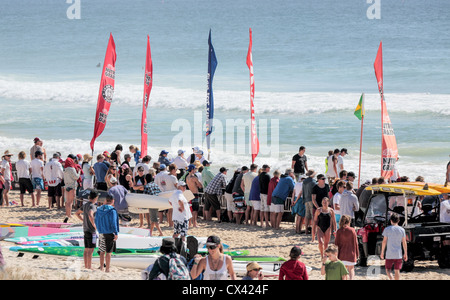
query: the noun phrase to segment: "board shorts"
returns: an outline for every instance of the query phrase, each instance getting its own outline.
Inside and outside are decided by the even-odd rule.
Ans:
[[[254,210],[260,210],[261,208],[261,201],[259,200],[260,201],[256,200],[250,200],[252,204]]]
[[[276,213],[280,213],[284,212],[284,204],[274,204],[272,203],[270,207],[270,212]]]
[[[212,206],[214,210],[219,210],[221,209],[219,199],[217,194],[211,194],[205,193],[205,199],[204,210],[208,211],[210,208]]]
[[[195,193],[194,196],[195,198],[190,201],[191,212],[193,211],[198,212],[199,210],[200,205],[199,204],[199,198],[197,193]]]
[[[45,190],[44,186],[44,182],[42,178],[33,178],[33,188],[37,190]]]
[[[62,192],[61,183],[60,183],[56,186],[48,186],[48,197],[58,197],[62,196]]]
[[[150,222],[157,223],[158,221],[158,209],[149,209],[149,212]]]
[[[227,208],[228,211],[235,212],[235,204],[233,200],[233,195],[229,193],[225,193],[225,196]]]
[[[261,201],[260,202],[260,211],[264,212],[268,212],[270,211],[270,207],[271,206],[267,205],[267,194],[260,194]]]
[[[252,207],[252,202],[250,200],[250,193],[244,193],[244,196],[246,205]]]
[[[309,201],[304,203],[305,205],[305,218],[308,219],[314,219],[314,206],[312,202],[313,201]]]
[[[385,259],[385,268],[389,270],[393,268],[391,267],[394,267],[394,270],[400,270],[402,267],[403,260],[401,259]]]
[[[27,190],[30,194],[34,192],[33,184],[32,183],[30,178],[19,178],[19,182],[20,194],[25,194],[25,193]]]
[[[182,237],[186,237],[187,236],[188,226],[188,220],[181,221],[177,220],[173,220],[174,226],[174,235],[178,235],[179,233]]]
[[[100,234],[99,239],[99,251],[102,252],[111,253],[116,251],[116,244],[114,240],[114,234],[112,233],[108,234]]]
[[[91,249],[96,247],[97,241],[97,236],[95,233],[89,232],[84,232],[84,247],[87,248]]]
[[[233,194],[233,201],[235,205],[234,211],[233,212],[237,214],[244,213],[246,209],[245,201],[244,196],[243,196],[239,194]]]

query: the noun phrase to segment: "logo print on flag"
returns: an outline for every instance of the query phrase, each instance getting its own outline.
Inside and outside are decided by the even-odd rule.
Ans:
[[[208,156],[210,151],[210,140],[211,134],[213,130],[214,106],[213,90],[212,86],[213,82],[213,79],[218,62],[215,53],[214,48],[211,41],[211,29],[209,32],[208,45],[209,45],[208,60],[207,86],[206,112],[206,140],[207,142]]]
[[[144,81],[144,89],[143,102],[141,124],[141,158],[147,155],[148,132],[147,117],[147,110],[151,91],[152,87],[153,72],[150,45],[149,36],[147,36],[147,42],[146,63]]]
[[[252,53],[252,31],[250,27],[249,32],[249,45],[246,63],[249,69],[250,75],[250,100],[251,122],[251,126],[250,130],[251,136],[251,142],[252,164],[254,161],[259,152],[259,141],[257,136],[255,116],[254,107],[254,101],[255,85],[253,68]]]
[[[101,135],[106,125],[107,118],[112,101],[114,92],[115,74],[115,67],[116,57],[115,44],[111,33],[110,36],[104,61],[100,85],[97,104],[93,138],[92,139],[90,145],[92,151],[94,151],[94,144],[97,137]]]
[[[398,156],[398,150],[395,136],[393,128],[388,114],[385,100],[384,96],[383,83],[383,73],[382,50],[382,43],[380,43],[378,51],[374,65],[375,73],[378,84],[378,87],[381,98],[382,132],[382,154],[381,171],[381,175],[385,178],[389,178],[392,176],[394,167]]]

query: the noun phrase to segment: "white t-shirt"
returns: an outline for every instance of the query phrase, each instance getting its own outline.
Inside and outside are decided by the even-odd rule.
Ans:
[[[303,182],[297,182],[294,187],[294,192],[295,198],[298,198],[298,196],[300,193],[301,191],[302,193],[302,188]]]
[[[338,157],[337,164],[337,173],[338,171],[337,177],[339,177],[339,173],[343,170],[343,165],[344,163],[343,158],[340,154]],[[342,170],[341,168],[342,165]]]
[[[188,167],[188,163],[186,159],[180,156],[177,156],[173,161],[173,162],[177,167],[179,169],[186,169]]]
[[[176,185],[178,181],[177,177],[173,175],[170,175],[168,171],[164,171],[159,173],[155,176],[155,182],[159,187],[161,191],[161,192],[165,192],[174,190],[176,189]]]
[[[36,158],[31,161],[32,175],[33,178],[42,178],[43,175],[42,175],[44,164],[42,160]]]
[[[3,176],[5,180],[10,181],[11,179],[11,175],[10,164],[7,160],[3,160],[1,164],[1,168],[4,169]]]
[[[30,178],[30,173],[29,171],[31,167],[30,162],[26,160],[22,159],[23,160],[18,160],[16,163],[16,167],[18,178]]]
[[[184,196],[182,191],[180,190],[176,190],[169,199],[169,202],[172,204],[173,208],[172,220],[182,222],[186,220],[189,220],[192,216],[189,205],[187,200]],[[180,200],[183,204],[184,208],[183,213],[179,211],[180,206],[178,202]]]
[[[332,155],[328,157],[328,170],[326,174],[329,177],[339,178],[338,174],[335,173],[334,167],[334,163],[333,159],[334,155]],[[335,168],[338,169],[338,167]]]
[[[334,206],[335,204],[340,205],[340,199],[342,195],[338,191],[333,197],[333,202],[332,200],[333,205],[334,213],[339,215],[341,214],[340,210],[336,209]]]

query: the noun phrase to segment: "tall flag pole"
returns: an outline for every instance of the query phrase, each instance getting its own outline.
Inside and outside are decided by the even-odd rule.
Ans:
[[[146,60],[144,80],[143,106],[142,107],[141,130],[141,158],[147,155],[148,130],[147,119],[147,110],[151,91],[152,87],[153,75],[153,67],[152,62],[149,36],[147,36],[147,43]]]
[[[398,151],[397,144],[393,128],[388,114],[385,100],[384,96],[383,83],[383,73],[382,50],[382,43],[381,41],[379,47],[374,65],[375,73],[378,84],[378,87],[381,98],[382,143],[381,168],[381,176],[385,178],[389,178],[392,176],[394,168],[398,155]]]
[[[360,187],[361,169],[361,159],[362,149],[363,129],[363,124],[365,112],[364,101],[364,93],[362,93],[358,104],[356,108],[354,113],[356,117],[360,120],[361,120],[361,129],[360,144],[359,163],[358,186],[358,188]]]
[[[253,67],[252,54],[252,31],[249,27],[249,45],[247,57],[246,62],[249,69],[250,75],[250,100],[251,122],[251,126],[250,130],[251,136],[251,143],[252,163],[254,163],[255,158],[259,152],[259,141],[257,136],[255,116],[254,107],[254,99],[255,87]]]
[[[90,144],[91,149],[93,154],[94,150],[94,144],[97,137],[101,135],[106,125],[107,118],[112,100],[113,99],[115,78],[115,71],[116,53],[114,40],[112,34],[110,34],[109,40],[104,61],[100,85],[97,104],[95,121],[94,128],[94,134]]]
[[[214,107],[213,89],[212,86],[215,70],[217,66],[217,59],[215,53],[214,48],[211,41],[211,29],[209,32],[208,45],[209,45],[208,60],[207,86],[206,112],[206,138],[208,153],[208,161],[210,160],[211,144],[210,146],[211,141],[210,140],[213,129]]]

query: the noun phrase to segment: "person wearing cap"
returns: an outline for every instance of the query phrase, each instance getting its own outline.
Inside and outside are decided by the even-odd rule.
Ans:
[[[172,218],[174,230],[173,237],[177,238],[181,236],[182,241],[184,242],[186,238],[189,226],[189,220],[192,216],[187,199],[184,197],[183,192],[186,191],[186,183],[182,181],[178,181],[177,186],[177,190],[173,193],[169,199],[169,203],[173,206]]]
[[[11,184],[13,180],[12,171],[11,173],[12,168],[11,163],[11,156],[14,155],[10,153],[7,149],[2,157],[2,161],[1,165],[0,172],[3,176],[4,181],[3,184],[2,196],[3,202],[2,206],[9,206],[9,198],[8,194],[11,188]]]
[[[216,215],[220,224],[221,220],[221,204],[219,198],[222,194],[222,189],[225,189],[227,184],[226,180],[226,176],[228,169],[221,167],[218,174],[212,179],[207,187],[206,187],[204,195],[205,195],[205,201],[203,211],[204,209],[205,217],[205,221],[211,221],[212,217],[212,209],[216,210]]]
[[[105,161],[105,157],[103,154],[99,154],[98,156],[97,154],[97,161],[93,166],[96,182],[96,189],[98,190],[107,191],[107,185],[105,181],[105,177],[108,170],[109,170],[110,164],[109,162]]]
[[[30,150],[30,157],[32,160],[35,156],[35,152],[37,151],[41,151],[43,154],[43,161],[46,162],[47,158],[46,151],[44,147],[43,146],[43,141],[39,138],[37,137],[33,140],[34,144]]]
[[[195,147],[193,147],[192,150],[193,151],[190,155],[188,161],[190,164],[194,164],[194,163],[196,159],[196,153],[201,149],[197,146]]]
[[[110,178],[111,186],[109,190],[108,189],[108,194],[114,197],[114,206],[117,211],[119,215],[123,215],[127,216],[129,215],[128,206],[126,199],[126,194],[127,196],[128,192],[125,187],[119,184],[115,176]]]
[[[162,244],[159,250],[163,255],[158,258],[155,262],[148,276],[148,280],[153,280],[157,279],[160,275],[164,275],[164,279],[168,278],[169,274],[169,268],[170,270],[169,264],[170,258],[174,258],[176,257],[180,258],[183,263],[187,266],[187,262],[185,258],[177,253],[177,248],[175,244],[175,238],[165,238],[162,240]]]
[[[289,255],[290,259],[282,264],[279,274],[279,280],[308,280],[308,275],[305,264],[300,261],[300,256],[303,254],[301,248],[297,246],[291,248]]]
[[[307,177],[303,182],[302,192],[303,196],[303,201],[305,205],[305,225],[307,229],[307,230],[306,234],[311,233],[312,229],[311,227],[313,218],[314,218],[314,212],[313,210],[314,206],[312,200],[312,190],[313,188],[317,183],[314,178],[316,174],[316,172],[312,169],[310,169],[306,174]]]
[[[195,154],[196,158],[194,159],[200,161],[200,163],[203,163],[205,160],[204,154],[203,150],[198,150]]]
[[[229,275],[231,280],[236,280],[236,275],[234,271],[232,260],[230,256],[223,253],[223,247],[220,240],[219,236],[208,236],[206,243],[206,247],[208,251],[208,255],[205,258],[198,254],[194,255],[194,262],[193,266],[191,270],[191,278],[197,278],[203,271],[203,280],[228,280]]]
[[[181,149],[177,151],[178,155],[173,161],[173,162],[177,167],[180,172],[177,176],[177,179],[180,179],[184,174],[189,164],[188,163],[184,156],[185,151]]]
[[[203,186],[196,175],[194,174],[198,171],[194,164],[190,164],[187,169],[188,173],[185,179],[187,185],[189,189],[193,194],[195,198],[191,200],[192,210],[192,216],[193,214],[192,221],[193,227],[197,227],[197,222],[199,207],[199,189],[203,189]]]
[[[43,168],[44,170],[43,153],[43,152],[38,150],[35,154],[34,158],[30,163],[31,168],[32,172],[31,174],[32,176],[33,187],[36,191],[36,206],[39,206],[40,202],[41,194],[41,192],[45,190],[44,183]]]
[[[170,160],[169,160],[167,156],[169,152],[165,150],[162,150],[159,155],[158,162],[162,163],[161,164],[169,165],[173,162]]]
[[[290,169],[286,169],[285,174],[281,175],[280,179],[277,185],[272,194],[272,198],[271,211],[276,214],[274,219],[275,223],[274,229],[280,229],[281,222],[284,211],[284,205],[286,200],[288,196],[290,196],[293,190],[295,185],[295,180],[294,182],[295,176],[293,170],[289,168]]]
[[[210,162],[206,160],[202,161],[204,162],[200,162],[203,164],[203,169],[201,173],[202,175],[202,184],[204,188],[206,188],[211,180],[215,177],[214,173],[210,170]]]
[[[241,279],[244,280],[252,280],[257,279],[262,280],[264,277],[263,273],[261,272],[262,268],[257,262],[251,262],[246,265],[247,274]]]
[[[48,209],[52,209],[51,208],[55,202],[59,210],[63,206],[62,195],[62,189],[61,184],[64,177],[64,173],[62,164],[60,162],[60,154],[54,153],[52,157],[48,163],[44,167],[44,177],[46,179],[48,186]]]

